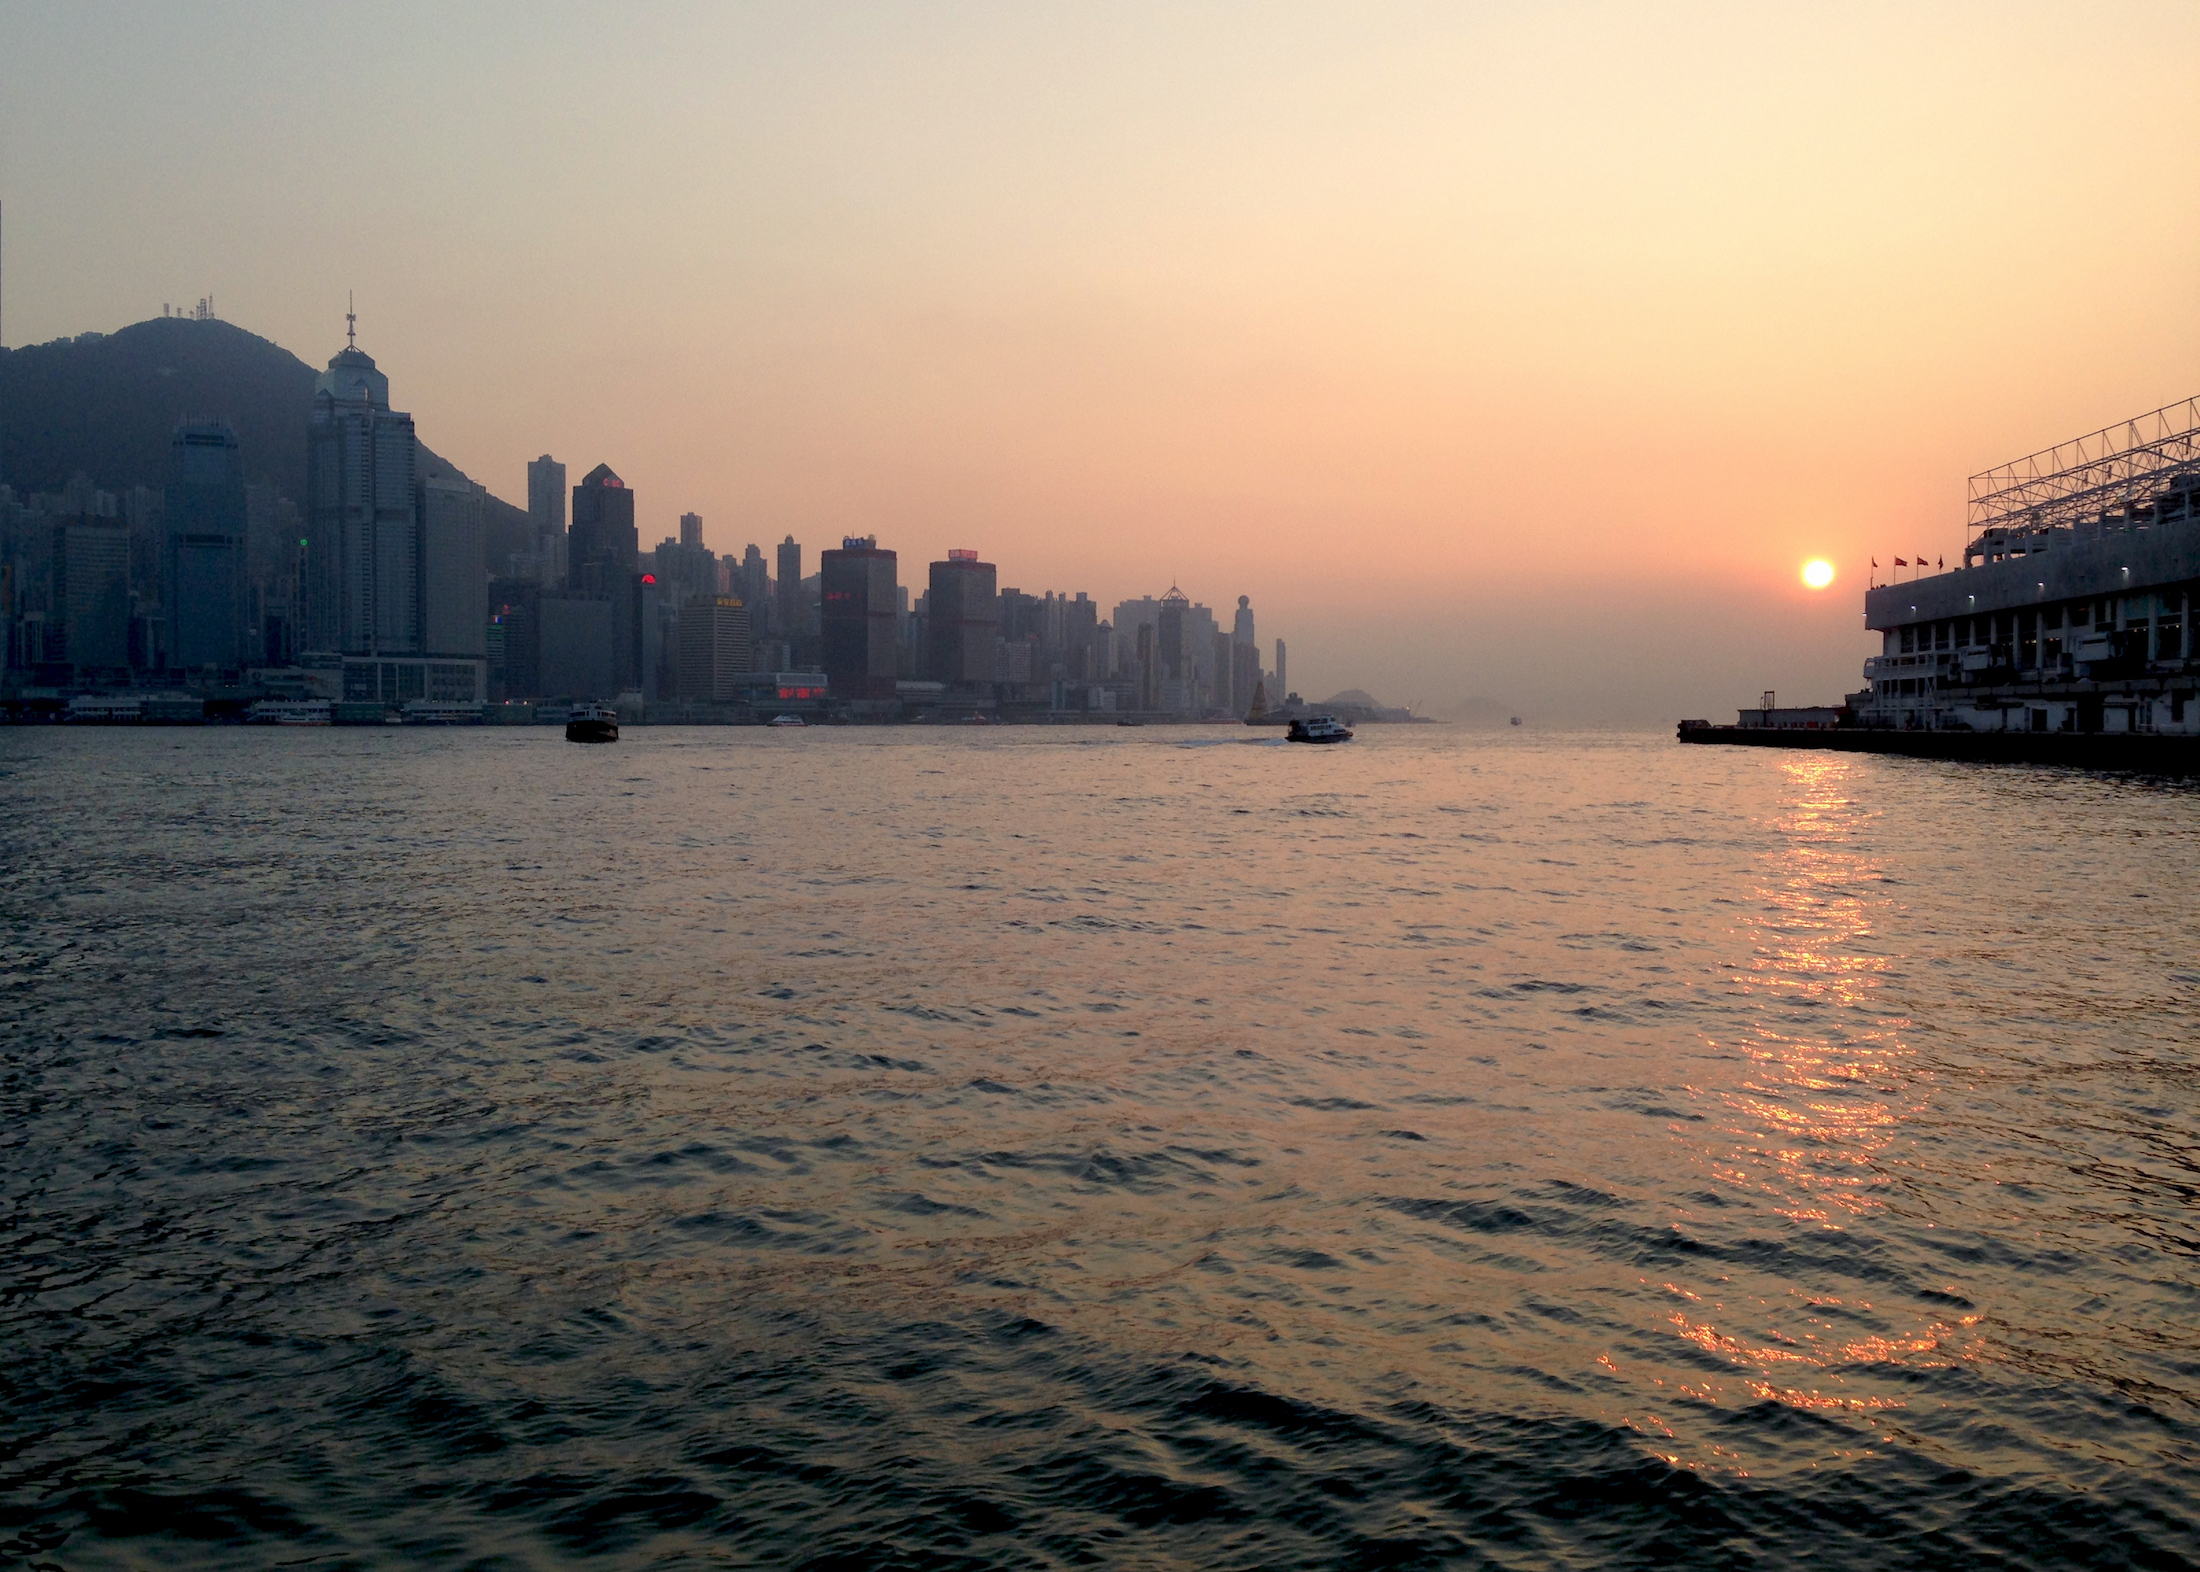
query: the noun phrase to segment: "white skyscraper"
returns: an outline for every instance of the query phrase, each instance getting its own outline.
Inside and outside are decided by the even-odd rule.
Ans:
[[[388,380],[354,341],[335,356],[317,382],[308,433],[307,580],[309,591],[308,647],[351,654],[415,654],[423,650],[422,557],[417,491],[417,441],[412,417],[389,408]]]

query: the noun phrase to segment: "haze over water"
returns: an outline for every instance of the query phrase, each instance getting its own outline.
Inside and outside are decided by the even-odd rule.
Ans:
[[[616,748],[568,748],[552,730],[109,731],[0,731],[7,966],[0,1042],[0,1553],[40,1565],[1109,1567],[2179,1565],[2200,1537],[2194,1240],[2195,800],[2133,780],[1610,738],[1370,727],[1347,749],[1292,749],[1238,730],[633,731]]]

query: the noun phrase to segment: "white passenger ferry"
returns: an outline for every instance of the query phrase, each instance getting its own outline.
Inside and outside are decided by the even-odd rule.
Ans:
[[[332,703],[325,699],[263,699],[250,704],[246,717],[250,723],[289,726],[328,726],[332,724]]]

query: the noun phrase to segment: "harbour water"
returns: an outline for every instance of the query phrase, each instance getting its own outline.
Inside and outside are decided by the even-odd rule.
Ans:
[[[0,731],[5,957],[0,1029],[0,1560],[40,1566],[1055,1568],[2186,1566],[2200,1544],[2200,1098],[2200,796],[2130,778],[1593,737],[1370,727],[1348,748],[1294,748],[1241,729],[631,730],[615,748],[529,731]]]

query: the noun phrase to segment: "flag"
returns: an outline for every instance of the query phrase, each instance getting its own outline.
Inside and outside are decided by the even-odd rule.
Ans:
[[[1945,558],[1943,556],[1936,559],[1936,570],[1945,570]]]
[[[1909,565],[1905,558],[1904,559],[1898,557],[1893,560],[1895,567],[1900,567]]]
[[[1871,559],[1870,566],[1875,569],[1879,566],[1875,557]]]

